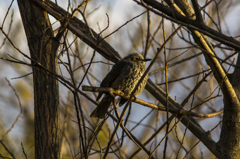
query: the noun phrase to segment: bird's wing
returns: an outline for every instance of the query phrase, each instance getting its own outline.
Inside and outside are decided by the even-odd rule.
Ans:
[[[111,85],[121,73],[123,69],[123,68],[126,64],[126,63],[123,59],[121,62],[117,62],[112,68],[111,70],[106,76],[103,80],[100,85],[102,87],[110,87]],[[96,100],[100,99],[103,93],[100,92]]]

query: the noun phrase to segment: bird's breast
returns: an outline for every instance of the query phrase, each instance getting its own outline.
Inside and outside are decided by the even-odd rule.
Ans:
[[[113,82],[112,87],[115,89],[119,89],[127,95],[131,95],[130,94],[133,90],[137,84],[138,82],[141,78],[145,71],[146,70],[144,64],[143,66],[139,65],[133,65],[132,67],[128,67],[125,71],[120,74],[117,79]],[[135,93],[134,94],[135,96],[141,93],[142,91],[145,87],[147,80],[148,76],[146,75],[145,77],[138,87]]]

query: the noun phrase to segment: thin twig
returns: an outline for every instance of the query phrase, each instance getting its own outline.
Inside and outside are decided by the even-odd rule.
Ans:
[[[27,154],[26,154],[22,143],[21,141],[22,150],[24,155],[26,159],[28,159]]]
[[[121,98],[130,99],[130,95],[126,95],[122,92],[118,90],[115,90],[111,88],[107,87],[98,87],[82,86],[82,90],[84,91],[99,92],[107,93],[120,96]],[[190,112],[186,110],[182,107],[178,110],[177,110],[173,108],[169,107],[169,112],[174,113],[178,113],[180,115],[186,114],[187,116],[191,116],[203,118],[207,118],[214,117],[224,112],[221,110],[217,112],[208,114],[204,114],[198,113]],[[159,106],[152,103],[149,103],[134,97],[132,97],[130,101],[141,104],[142,105],[146,106],[150,108],[162,111],[167,111],[166,107],[162,106]],[[202,103],[198,104],[201,105]]]

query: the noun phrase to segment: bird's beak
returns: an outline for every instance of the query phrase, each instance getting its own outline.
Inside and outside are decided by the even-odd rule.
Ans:
[[[145,59],[142,61],[151,61],[153,59]]]

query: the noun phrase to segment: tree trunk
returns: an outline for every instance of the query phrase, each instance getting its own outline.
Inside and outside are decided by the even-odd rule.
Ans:
[[[219,159],[238,159],[239,157],[239,151],[240,131],[240,105],[232,104],[238,102],[233,102],[229,100],[230,99],[224,97],[224,112],[223,117],[222,128],[220,138],[218,145],[221,151],[221,158]],[[240,95],[240,70],[239,68],[236,67],[233,73],[228,75],[230,81],[239,99]],[[240,55],[238,55],[237,64],[238,67],[240,66]]]
[[[18,0],[18,4],[28,42],[30,53],[32,59],[33,71],[34,95],[34,104],[35,146],[35,158],[41,159],[54,158],[59,158],[59,154],[60,148],[59,143],[58,112],[59,96],[58,83],[56,79],[49,73],[37,67],[33,67],[37,65],[34,61],[40,63],[44,67],[49,70],[55,73],[58,67],[57,62],[57,50],[59,43],[55,41],[51,25],[46,12],[41,9],[33,4],[31,0]]]

